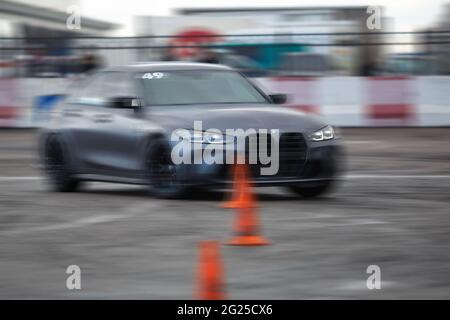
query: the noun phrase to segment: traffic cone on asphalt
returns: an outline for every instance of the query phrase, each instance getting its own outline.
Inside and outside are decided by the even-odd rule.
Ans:
[[[234,238],[227,242],[228,245],[241,246],[262,246],[270,244],[264,237],[260,235],[261,230],[259,218],[258,213],[254,207],[250,205],[244,205],[237,208],[237,211],[235,215],[234,230],[235,234]]]
[[[251,188],[249,181],[249,174],[247,166],[244,164],[235,164],[233,167],[233,185],[232,192],[230,200],[224,202],[219,205],[223,208],[232,209],[247,207],[258,207],[257,202]]]
[[[197,278],[197,291],[196,295],[198,299],[205,300],[221,300],[226,299],[223,280],[224,274],[220,253],[219,244],[217,241],[202,241],[199,246],[200,251],[199,256],[199,266]]]
[[[235,236],[227,243],[228,245],[245,246],[257,246],[268,245],[271,243],[263,237],[260,233],[260,223],[257,211],[251,207],[242,207],[237,210],[234,227]]]

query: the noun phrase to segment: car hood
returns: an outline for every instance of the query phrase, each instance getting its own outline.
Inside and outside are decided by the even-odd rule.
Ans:
[[[203,130],[214,128],[224,131],[227,129],[278,129],[282,132],[308,132],[319,129],[326,125],[319,117],[297,111],[286,107],[262,105],[219,105],[209,106],[205,105],[197,106],[177,106],[149,107],[146,111],[146,117],[153,122],[157,123],[166,129],[171,130],[179,128],[192,129],[194,125],[194,121],[202,121]]]

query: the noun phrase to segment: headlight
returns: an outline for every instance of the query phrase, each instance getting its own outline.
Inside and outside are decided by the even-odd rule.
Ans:
[[[230,139],[227,140],[227,136],[223,134],[214,132],[204,131],[189,131],[189,133],[187,136],[185,130],[183,130],[183,134],[182,135],[180,130],[180,132],[176,132],[177,135],[184,138],[185,139],[189,140],[189,142],[199,143],[212,144],[221,144],[231,142],[234,140]]]
[[[329,125],[309,135],[309,138],[313,141],[321,141],[333,139],[335,136],[332,126]]]

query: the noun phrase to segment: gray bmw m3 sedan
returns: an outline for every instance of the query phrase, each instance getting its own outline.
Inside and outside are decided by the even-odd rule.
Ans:
[[[177,197],[193,187],[224,187],[232,181],[231,169],[236,161],[247,162],[253,185],[259,186],[285,186],[302,197],[314,197],[328,191],[337,179],[342,165],[342,144],[333,127],[316,117],[282,106],[286,99],[284,94],[267,94],[254,83],[239,73],[225,66],[210,64],[171,62],[156,62],[112,68],[100,71],[81,80],[55,109],[48,125],[42,129],[39,138],[40,158],[50,185],[56,191],[75,191],[82,181],[101,181],[147,185],[154,195],[164,197]]]

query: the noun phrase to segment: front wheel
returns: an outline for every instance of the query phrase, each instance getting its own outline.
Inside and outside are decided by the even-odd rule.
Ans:
[[[334,183],[333,181],[329,181],[316,185],[311,186],[305,185],[293,185],[288,187],[289,189],[298,195],[299,195],[305,198],[313,198],[321,196],[328,193],[333,189]]]
[[[76,190],[79,185],[79,180],[74,179],[70,174],[68,167],[67,155],[64,151],[62,143],[55,137],[50,137],[46,143],[45,152],[45,157],[44,162],[46,174],[49,186],[53,191],[62,192],[71,192]]]
[[[161,138],[150,144],[146,157],[146,168],[148,175],[150,189],[150,193],[155,196],[163,198],[176,198],[180,196],[184,193],[185,189],[180,182],[177,175],[177,166],[171,161],[171,150],[167,143]]]

